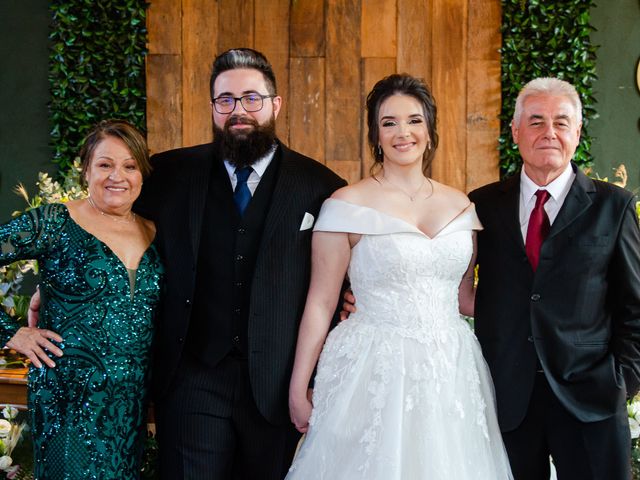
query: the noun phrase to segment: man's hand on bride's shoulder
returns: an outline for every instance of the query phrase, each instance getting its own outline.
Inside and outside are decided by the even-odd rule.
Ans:
[[[40,286],[36,286],[36,291],[31,297],[27,315],[28,327],[37,327],[39,320],[39,312],[41,304],[41,297],[39,287]]]
[[[355,305],[356,300],[350,288],[344,291],[343,300],[345,301],[343,302],[342,309],[340,313],[340,320],[343,321],[347,319],[351,313],[355,313],[357,309]]]

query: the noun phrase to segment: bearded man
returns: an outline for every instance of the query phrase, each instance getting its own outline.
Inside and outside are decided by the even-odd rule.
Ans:
[[[152,157],[154,172],[144,185],[136,210],[157,222],[157,243],[166,267],[166,289],[157,324],[154,387],[162,479],[281,479],[286,475],[299,437],[289,420],[287,396],[297,334],[308,286],[312,227],[324,199],[346,183],[320,163],[286,148],[275,136],[275,122],[282,104],[271,65],[260,52],[244,48],[226,51],[215,59],[210,82],[214,138],[212,143],[160,153]]]

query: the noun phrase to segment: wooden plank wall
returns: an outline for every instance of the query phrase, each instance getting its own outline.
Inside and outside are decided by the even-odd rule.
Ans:
[[[326,164],[352,183],[368,173],[371,162],[367,143],[364,104],[368,92],[376,81],[389,73],[406,72],[424,78],[432,87],[438,105],[440,145],[431,173],[435,179],[467,191],[498,178],[497,138],[499,134],[500,88],[500,0],[151,0],[148,16],[149,54],[147,59],[148,139],[152,152],[211,141],[209,78],[212,61],[216,54],[233,47],[250,47],[262,51],[273,64],[284,105],[278,120],[278,135],[284,143]]]

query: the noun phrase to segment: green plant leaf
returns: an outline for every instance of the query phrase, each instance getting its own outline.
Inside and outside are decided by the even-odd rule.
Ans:
[[[116,116],[130,122],[142,131],[146,130],[145,63],[147,37],[146,24],[146,13],[147,3],[143,0],[106,0],[99,2],[91,0],[51,0],[50,6],[52,25],[49,37],[52,41],[49,65],[51,141],[54,154],[53,160],[61,172],[66,171],[71,165],[78,152],[78,148],[89,129],[99,120]]]
[[[591,139],[588,129],[590,119],[596,116],[592,86],[596,77],[595,70],[596,46],[591,43],[590,34],[594,29],[590,24],[590,11],[594,4],[593,0],[576,0],[568,2],[552,2],[536,0],[502,0],[502,46],[500,50],[502,67],[502,108],[500,116],[501,128],[499,143],[501,174],[503,178],[518,172],[521,160],[517,147],[513,144],[509,127],[513,113],[516,98],[519,91],[527,82],[538,76],[555,76],[568,81],[576,87],[583,104],[583,128],[581,141],[573,160],[583,167],[592,165],[593,161],[590,151]]]

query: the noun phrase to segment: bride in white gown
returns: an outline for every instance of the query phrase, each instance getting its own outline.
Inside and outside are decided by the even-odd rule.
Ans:
[[[378,82],[367,99],[369,139],[378,168],[375,175],[336,192],[323,206],[314,230],[312,279],[299,334],[289,399],[292,422],[307,435],[286,479],[372,480],[498,480],[512,478],[496,418],[492,382],[474,334],[459,313],[473,314],[474,231],[481,228],[473,206],[463,193],[424,177],[437,145],[436,110],[432,96],[424,84],[409,75],[393,75]],[[326,335],[346,271],[358,303],[357,312]],[[319,357],[312,404],[307,395],[309,382]]]

